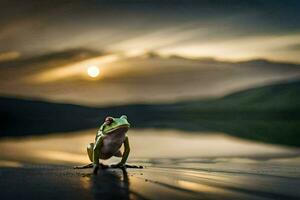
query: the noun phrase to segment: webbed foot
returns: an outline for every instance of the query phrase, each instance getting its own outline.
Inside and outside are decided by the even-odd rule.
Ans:
[[[120,169],[125,168],[136,168],[141,169],[145,167],[137,165],[122,164],[118,163],[120,164],[114,164],[109,167],[114,168],[122,168]]]
[[[80,166],[75,166],[72,168],[77,169],[82,169],[89,168],[93,168],[93,163],[91,163],[86,165]]]
[[[144,167],[140,165],[132,165],[126,164],[125,167],[128,168],[134,168],[143,169]]]

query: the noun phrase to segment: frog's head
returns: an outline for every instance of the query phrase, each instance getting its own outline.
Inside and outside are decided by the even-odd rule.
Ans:
[[[127,132],[130,127],[130,125],[129,123],[126,115],[122,115],[120,118],[106,117],[105,121],[101,127],[103,135],[104,134],[108,134],[123,133],[123,134]]]

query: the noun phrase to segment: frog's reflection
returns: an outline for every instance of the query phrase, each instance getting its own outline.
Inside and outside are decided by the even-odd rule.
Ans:
[[[99,170],[98,174],[93,176],[91,176],[91,184],[92,182],[91,189],[93,194],[95,198],[96,199],[109,199],[107,200],[114,199],[130,199],[129,194],[130,196],[129,185],[129,181],[127,172],[125,168],[120,169],[108,170]]]

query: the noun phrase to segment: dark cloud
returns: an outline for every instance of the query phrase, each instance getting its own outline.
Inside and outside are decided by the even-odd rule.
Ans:
[[[298,52],[298,50],[300,54],[300,43],[296,43],[298,44],[287,45],[277,49],[275,50],[284,51],[289,50],[290,51],[294,51]]]
[[[174,33],[167,33],[172,36],[182,31],[195,30],[193,34],[183,37],[175,42],[175,44],[192,41],[219,41],[233,39],[246,36],[275,35],[294,33],[300,32],[300,2],[296,0],[275,0],[271,1],[255,0],[240,1],[236,0],[205,0],[201,1],[185,0],[114,0],[88,0],[84,1],[48,0],[39,1],[35,0],[20,1],[14,0],[1,0],[0,5],[0,51],[18,51],[32,53],[54,49],[86,47],[105,49],[111,45],[138,37],[178,27]],[[203,29],[209,30],[205,35]],[[172,42],[166,45],[174,45]],[[197,29],[201,30],[198,34]]]

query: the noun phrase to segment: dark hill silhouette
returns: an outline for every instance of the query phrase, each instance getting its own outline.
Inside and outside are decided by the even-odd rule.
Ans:
[[[15,136],[38,135],[59,132],[66,132],[98,127],[107,115],[118,116],[127,114],[134,128],[167,128],[180,129],[190,131],[221,131],[239,137],[251,139],[266,142],[297,146],[300,146],[300,81],[289,82],[254,88],[234,93],[217,99],[184,101],[170,104],[135,104],[96,108],[76,105],[46,102],[35,100],[16,99],[3,97],[0,99],[1,137],[10,136]]]

